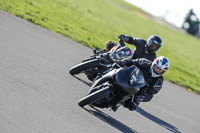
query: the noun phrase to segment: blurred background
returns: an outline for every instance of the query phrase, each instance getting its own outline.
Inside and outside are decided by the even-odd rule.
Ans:
[[[185,1],[177,0],[166,0],[162,1],[158,0],[150,0],[152,1],[146,0],[123,0],[131,4],[140,8],[146,12],[154,16],[158,17],[163,20],[179,28],[182,28],[188,32],[188,33],[198,37],[199,39],[200,37],[200,33],[199,29],[200,25],[199,23],[200,13],[200,9],[197,0],[183,0]]]

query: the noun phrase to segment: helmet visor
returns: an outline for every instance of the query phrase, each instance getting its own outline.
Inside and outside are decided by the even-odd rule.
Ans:
[[[160,68],[155,64],[153,68],[154,73],[157,75],[162,75],[165,71]]]
[[[148,51],[150,52],[154,52],[158,50],[158,49],[162,46],[153,42],[149,47],[148,45]]]

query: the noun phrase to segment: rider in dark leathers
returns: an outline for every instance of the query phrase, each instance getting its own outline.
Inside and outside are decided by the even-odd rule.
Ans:
[[[124,35],[123,36],[122,34],[118,36],[124,40],[122,41],[126,41],[125,42],[135,46],[134,53],[132,58],[134,59],[141,58],[145,58],[151,61],[153,61],[156,57],[156,52],[162,45],[162,40],[159,36],[155,35],[150,36],[147,41],[143,39],[134,38],[130,36]],[[107,51],[108,51],[115,45],[117,45],[114,42],[110,41],[106,43],[107,47]]]
[[[199,24],[200,22],[197,16],[194,12],[192,8],[187,14],[185,18],[185,20],[182,26],[183,30],[184,29],[190,34],[195,36],[198,35],[199,31]],[[189,24],[189,27],[186,28],[185,25],[186,23]]]
[[[142,72],[144,76],[145,82],[146,85],[144,87],[140,88],[140,91],[136,93],[138,94],[133,96],[132,97],[132,98],[123,103],[123,106],[127,108],[132,111],[136,109],[140,102],[146,102],[150,101],[153,97],[153,95],[159,92],[162,87],[163,81],[163,77],[162,75],[168,70],[169,66],[169,62],[165,57],[161,56],[161,57],[156,58],[153,62],[144,58],[135,59],[135,60],[130,59],[124,60],[121,62],[120,63],[121,66],[129,66],[136,65]],[[118,109],[114,107],[112,109],[115,111]]]

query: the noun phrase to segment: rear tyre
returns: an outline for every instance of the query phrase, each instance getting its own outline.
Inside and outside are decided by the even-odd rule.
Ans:
[[[95,92],[90,94],[83,98],[78,101],[78,105],[82,107],[89,104],[94,102],[102,98],[111,93],[110,89],[108,86]]]
[[[93,59],[95,60],[90,60],[79,64],[74,66],[71,68],[70,67],[69,73],[72,75],[78,74],[84,71],[93,67],[98,67],[99,66],[98,59]]]

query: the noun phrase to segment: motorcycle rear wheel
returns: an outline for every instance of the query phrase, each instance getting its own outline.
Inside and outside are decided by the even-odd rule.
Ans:
[[[98,59],[95,59],[91,60],[84,62],[81,63],[72,67],[73,68],[70,68],[69,72],[71,75],[75,75],[80,73],[86,70],[94,67],[98,67],[99,66]]]

